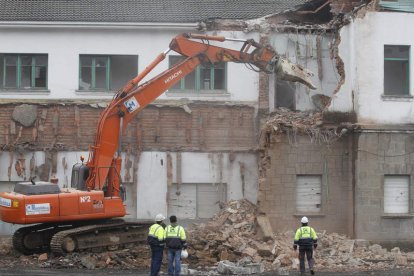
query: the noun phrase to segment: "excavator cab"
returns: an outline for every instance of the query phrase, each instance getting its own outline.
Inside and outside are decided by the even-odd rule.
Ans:
[[[82,163],[77,163],[72,167],[71,188],[82,191],[86,191],[88,190],[86,186],[86,181],[89,176],[89,167]],[[123,202],[124,201],[126,200],[126,191],[125,187],[121,184],[119,189],[120,189],[119,195]],[[107,192],[108,188],[107,185],[107,181],[102,187],[102,191],[103,191],[105,196],[107,196]]]
[[[73,164],[72,171],[71,184],[71,188],[77,189],[78,190],[85,191],[87,190],[86,185],[86,181],[89,175],[89,167],[82,163],[78,163],[74,165]]]

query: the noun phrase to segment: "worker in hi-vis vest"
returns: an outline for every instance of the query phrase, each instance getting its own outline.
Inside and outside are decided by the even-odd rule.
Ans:
[[[158,276],[161,266],[163,257],[163,252],[165,245],[165,231],[164,229],[165,225],[162,221],[166,218],[162,214],[158,214],[155,218],[155,223],[149,229],[147,240],[151,248],[151,267],[150,276]]]
[[[186,235],[185,231],[183,227],[177,224],[177,217],[174,215],[170,216],[170,221],[171,225],[168,225],[165,230],[165,236],[166,246],[168,249],[168,276],[179,276],[181,271],[181,256],[182,250],[187,248]]]
[[[298,228],[295,234],[294,241],[293,249],[296,251],[299,245],[299,250],[300,272],[303,276],[305,272],[305,255],[306,255],[310,271],[313,276],[315,274],[313,268],[314,264],[313,253],[313,249],[317,247],[317,236],[315,230],[311,227],[307,225],[309,221],[307,217],[303,217],[301,220],[302,227]]]

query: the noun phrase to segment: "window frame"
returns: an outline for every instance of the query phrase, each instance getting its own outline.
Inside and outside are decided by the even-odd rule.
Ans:
[[[203,64],[198,65],[195,70],[189,73],[194,72],[195,76],[195,89],[185,89],[185,81],[188,75],[179,80],[175,87],[178,83],[180,87],[179,89],[173,89],[174,86],[170,87],[168,90],[169,93],[179,94],[180,93],[187,93],[195,95],[218,94],[222,94],[227,93],[227,87],[228,71],[227,62],[223,62],[218,65],[222,65],[224,72],[223,89],[214,89],[215,83],[215,69],[217,69],[215,64],[211,64],[210,69],[210,80],[209,84],[211,88],[209,89],[204,89],[201,80],[201,72],[203,68]],[[172,64],[171,58],[175,57],[178,58],[182,58],[182,60],[175,63],[174,64],[178,63],[185,59],[185,57],[178,55],[168,55],[168,66],[169,70],[173,65]]]
[[[112,89],[111,88],[111,55],[98,55],[84,54],[80,54],[79,57],[79,71],[78,90],[81,91],[102,91],[109,92],[114,90]],[[87,66],[82,66],[81,58],[83,57],[89,57],[92,59],[92,63],[90,67],[91,69],[91,86],[87,89],[82,89],[80,83],[80,82],[82,75],[82,68]],[[96,59],[98,59],[99,58],[106,58],[105,87],[106,88],[96,88]]]
[[[1,90],[6,91],[16,90],[29,91],[41,91],[48,90],[48,79],[49,59],[48,54],[36,53],[37,54],[27,53],[1,53],[3,60],[3,66],[2,70],[3,70],[1,78],[2,85],[1,86]],[[15,86],[13,87],[6,86],[7,72],[6,67],[7,69],[6,57],[14,57],[18,58],[16,60],[16,69]],[[29,56],[31,59],[30,66],[30,74],[31,78],[30,83],[30,87],[28,88],[22,87],[22,75],[23,75],[22,71],[24,68],[29,66],[22,64],[22,56]],[[45,86],[40,87],[36,87],[36,67],[45,67]],[[35,59],[39,57],[46,57],[46,65],[37,65]]]
[[[384,88],[383,91],[383,95],[386,97],[408,97],[412,96],[410,90],[411,86],[410,75],[410,67],[411,61],[410,63],[411,55],[411,49],[412,49],[411,45],[398,45],[384,44],[383,52],[384,56],[383,55],[384,61],[383,59],[384,67],[383,69],[384,71],[383,75],[384,79],[383,84]],[[386,61],[396,61],[407,62],[406,83],[404,84],[404,88],[403,93],[397,94],[395,94],[389,93],[393,91],[386,91],[385,83],[386,81],[385,69],[386,69],[385,65]],[[408,47],[408,57],[406,58],[386,58],[385,55],[385,50],[387,46],[390,47]]]

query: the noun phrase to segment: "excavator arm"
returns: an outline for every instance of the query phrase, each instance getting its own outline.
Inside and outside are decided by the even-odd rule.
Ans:
[[[95,143],[91,148],[89,158],[86,165],[89,169],[89,175],[86,181],[87,190],[101,190],[106,182],[108,196],[119,196],[119,175],[121,164],[120,151],[121,147],[122,133],[134,116],[151,103],[163,93],[187,75],[195,70],[197,66],[203,63],[215,64],[221,62],[231,62],[249,64],[255,70],[271,74],[276,73],[279,78],[291,81],[299,82],[313,89],[315,88],[311,82],[310,78],[312,74],[298,65],[292,63],[278,55],[274,49],[251,40],[230,39],[220,36],[212,36],[196,34],[182,34],[175,37],[171,42],[168,49],[159,55],[145,70],[119,90],[114,99],[103,112],[99,120]],[[169,69],[161,73],[150,80],[140,84],[143,79],[163,60],[172,49],[186,58],[181,62],[176,64]],[[227,40],[244,43],[239,51],[216,46],[209,44],[213,41],[223,42]],[[118,155],[115,154],[118,148]]]

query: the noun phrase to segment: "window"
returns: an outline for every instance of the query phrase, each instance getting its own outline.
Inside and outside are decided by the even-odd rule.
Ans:
[[[192,72],[179,81],[179,82],[169,89],[170,91],[179,92],[210,92],[208,93],[226,90],[226,63],[222,63],[214,64],[201,64]],[[179,62],[183,61],[186,57],[178,56],[169,56],[169,60],[170,68]]]
[[[288,81],[280,80],[282,79],[277,79],[276,83],[275,96],[275,107],[278,108],[283,107],[287,108],[291,110],[295,110],[296,108],[295,96],[296,94],[296,84]]]
[[[23,89],[21,90],[47,89],[47,79],[48,57],[46,54],[0,54],[0,74],[2,78],[1,83],[1,89],[7,90],[8,89]]]
[[[115,55],[111,56],[103,55],[80,55],[79,86],[79,90],[88,91],[98,90],[99,91],[112,91],[120,88],[137,75],[138,67],[138,56],[134,55]]]
[[[298,175],[297,178],[296,201],[296,209],[298,213],[317,213],[321,211],[321,193],[322,175]]]
[[[409,95],[409,58],[410,46],[385,45],[384,48],[384,95]]]
[[[409,176],[401,175],[390,175],[384,177],[384,214],[409,214],[409,202],[410,198],[409,193],[409,186],[410,180]]]

